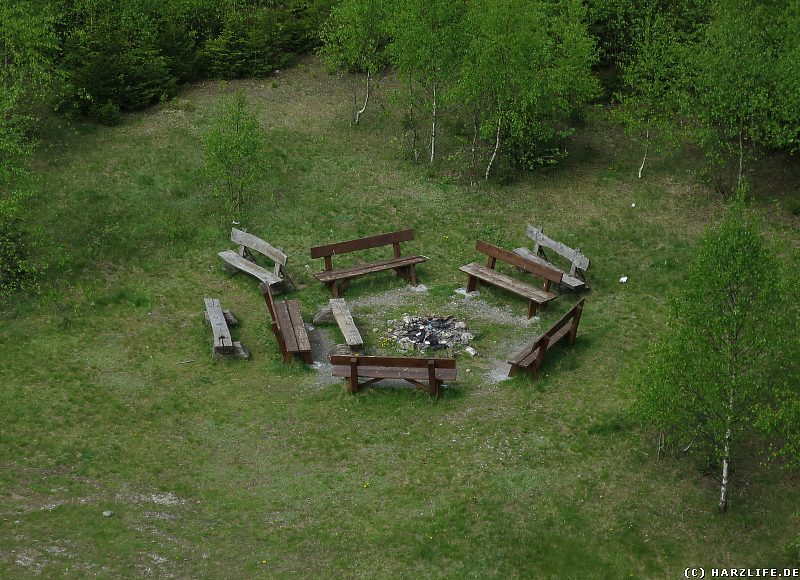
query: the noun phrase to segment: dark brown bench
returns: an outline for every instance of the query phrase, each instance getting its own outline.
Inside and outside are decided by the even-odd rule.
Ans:
[[[233,314],[227,310],[222,310],[219,299],[209,298],[205,298],[205,318],[212,330],[213,340],[212,354],[216,358],[236,357],[245,359],[251,357],[249,352],[239,341],[234,341],[229,330],[229,326],[233,326],[238,324],[238,322]]]
[[[532,317],[540,307],[544,308],[549,301],[557,298],[557,294],[549,291],[551,283],[561,284],[562,273],[554,269],[527,259],[516,254],[478,239],[476,246],[477,251],[487,254],[488,258],[486,266],[474,262],[459,268],[468,275],[467,292],[475,291],[478,281],[499,287],[529,299],[528,318]],[[495,270],[497,259],[544,279],[543,288],[537,288],[526,283]]]
[[[515,253],[523,257],[563,272],[561,287],[575,291],[587,289],[586,274],[590,264],[589,258],[582,254],[579,249],[573,249],[560,242],[552,239],[545,235],[542,230],[529,225],[525,233],[534,243],[533,250],[523,247],[515,249]],[[564,258],[570,262],[569,273],[560,269],[549,261],[545,248]]]
[[[571,346],[574,344],[584,304],[585,297],[572,307],[561,319],[510,359],[508,362],[512,365],[508,375],[510,377],[514,376],[521,368],[538,378],[538,372],[542,364],[545,353],[562,339],[567,338],[567,344]]]
[[[273,297],[269,283],[262,283],[259,288],[263,294],[271,317],[271,327],[283,356],[285,362],[291,362],[293,354],[298,354],[307,365],[313,363],[309,338],[301,315],[300,304],[297,300],[285,300],[276,302]]]
[[[426,261],[425,256],[401,256],[400,242],[414,240],[414,229],[400,231],[320,246],[311,248],[310,252],[312,259],[324,258],[325,264],[325,270],[314,274],[319,281],[329,286],[335,298],[339,298],[351,278],[363,275],[386,270],[394,270],[413,285],[417,285],[415,265]],[[373,263],[367,263],[333,270],[332,256],[362,250],[380,247],[392,244],[393,250],[393,258]]]
[[[332,372],[333,376],[347,378],[350,393],[356,393],[360,387],[385,379],[404,380],[427,391],[435,399],[439,398],[441,383],[456,380],[456,369],[455,358],[420,358],[398,357],[331,355],[330,361],[333,366]],[[359,385],[359,378],[368,379]]]
[[[285,267],[287,263],[287,256],[279,249],[275,248],[263,240],[253,235],[232,227],[231,234],[231,241],[240,245],[238,250],[229,250],[217,253],[219,257],[225,262],[224,266],[231,272],[243,271],[270,285],[276,285],[286,281]],[[269,258],[274,264],[272,271],[256,263],[256,257],[252,252],[257,252]]]

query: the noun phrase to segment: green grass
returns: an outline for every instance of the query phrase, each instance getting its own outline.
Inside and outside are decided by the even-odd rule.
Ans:
[[[797,476],[737,457],[732,510],[724,518],[715,513],[716,481],[685,456],[656,461],[654,439],[638,431],[625,414],[636,367],[664,322],[668,292],[679,287],[701,229],[720,215],[720,200],[690,177],[693,158],[653,159],[644,180],[634,177],[638,152],[598,118],[580,133],[563,168],[523,178],[508,187],[463,185],[456,168],[443,161],[437,177],[405,161],[386,82],[360,128],[347,127],[351,86],[313,61],[270,80],[238,82],[256,108],[274,151],[272,168],[243,226],[285,250],[307,321],[330,295],[311,275],[322,266],[307,254],[312,245],[414,226],[418,237],[405,248],[430,257],[418,272],[430,292],[355,312],[369,349],[376,350],[386,320],[406,313],[457,311],[475,332],[480,357],[459,359],[459,379],[437,404],[412,389],[369,388],[354,397],[298,362],[284,366],[267,323],[267,311],[253,278],[225,274],[215,253],[229,247],[230,221],[202,176],[201,133],[225,89],[211,82],[187,89],[178,103],[127,117],[118,128],[80,127],[54,141],[37,163],[35,216],[59,264],[45,281],[46,297],[9,306],[0,318],[0,575],[239,577],[255,576],[486,577],[679,577],[686,566],[779,566],[791,564],[800,515]],[[560,315],[575,299],[564,295],[531,327],[486,320],[463,304],[452,306],[453,290],[466,283],[457,266],[476,260],[475,237],[510,248],[523,245],[528,222],[590,256],[590,291],[576,347],[555,349],[537,382],[523,376],[496,384],[486,379],[495,363]],[[242,321],[234,336],[252,350],[252,361],[213,361],[202,317],[203,296],[216,296]],[[764,204],[761,209],[775,234],[797,247],[797,217]],[[370,296],[402,286],[391,274],[353,280],[346,298]],[[519,318],[526,311],[524,302],[499,290],[482,289],[482,300]],[[341,265],[364,256],[337,256]]]

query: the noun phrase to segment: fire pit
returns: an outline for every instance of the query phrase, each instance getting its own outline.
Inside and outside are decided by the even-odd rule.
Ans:
[[[459,347],[464,347],[473,354],[475,350],[468,347],[469,343],[475,336],[468,331],[465,322],[456,320],[453,316],[444,317],[434,316],[416,316],[404,315],[401,319],[388,321],[387,340],[396,342],[402,350],[410,351],[417,350],[422,352],[449,349],[453,350]]]

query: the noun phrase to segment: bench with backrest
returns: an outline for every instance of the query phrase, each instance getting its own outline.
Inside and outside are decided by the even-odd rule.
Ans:
[[[535,242],[532,250],[525,247],[514,249],[515,253],[529,260],[534,261],[563,272],[562,287],[571,290],[583,290],[587,288],[586,273],[591,261],[577,249],[573,249],[560,242],[554,240],[545,235],[542,230],[529,225],[525,234]],[[569,273],[560,269],[549,261],[544,248],[549,249],[570,262]]]
[[[250,354],[248,350],[239,342],[233,340],[229,327],[238,324],[238,322],[231,312],[226,310],[222,310],[219,299],[205,298],[205,319],[211,326],[213,337],[213,342],[212,353],[215,358],[228,357],[249,358]]]
[[[569,346],[574,345],[585,299],[581,299],[578,303],[573,306],[562,318],[541,335],[522,349],[508,361],[511,365],[508,377],[514,376],[520,369],[525,370],[537,377],[546,352],[565,337]]]
[[[514,253],[478,239],[476,246],[476,250],[488,256],[487,265],[472,263],[461,267],[460,270],[468,274],[467,292],[475,291],[478,280],[507,290],[528,299],[529,303],[528,312],[528,318],[532,317],[540,307],[544,308],[549,301],[557,298],[557,294],[550,291],[551,283],[560,284],[562,277],[562,273],[551,268],[522,257]],[[495,269],[497,259],[544,279],[543,288],[538,288],[500,272]]]
[[[312,259],[324,258],[325,266],[324,270],[313,275],[320,281],[329,286],[335,298],[339,297],[351,278],[363,275],[386,270],[394,270],[413,285],[417,285],[415,265],[426,261],[425,256],[401,256],[400,242],[414,240],[414,229],[400,231],[341,242],[311,248],[310,252]],[[382,261],[351,266],[333,270],[332,256],[351,252],[376,248],[389,245],[393,246],[393,258]]]
[[[333,376],[343,377],[347,380],[350,393],[356,393],[360,387],[382,380],[404,380],[417,387],[424,389],[435,399],[439,397],[442,383],[456,380],[456,364],[454,358],[424,358],[347,355],[331,355],[330,361],[333,366],[332,371]],[[366,379],[363,383],[359,383],[359,378]]]
[[[284,282],[287,278],[285,271],[287,256],[283,252],[257,237],[239,229],[231,228],[231,241],[240,245],[238,250],[230,250],[219,252],[219,256],[232,271],[243,271],[272,286]],[[256,263],[256,256],[253,252],[264,255],[274,263],[274,267],[270,270]]]
[[[301,314],[300,303],[296,300],[274,301],[269,283],[262,283],[259,287],[264,296],[271,318],[271,327],[285,362],[290,362],[294,354],[298,354],[305,363],[309,364],[313,363],[309,338]]]

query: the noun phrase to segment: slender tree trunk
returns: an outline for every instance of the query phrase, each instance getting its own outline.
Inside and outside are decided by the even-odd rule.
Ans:
[[[354,77],[354,80],[352,84],[353,92],[352,106],[351,110],[350,127],[353,127],[355,118],[357,117],[357,84]]]
[[[727,509],[728,505],[729,471],[731,450],[732,434],[732,428],[734,408],[734,388],[732,384],[728,404],[723,452],[722,465],[722,477],[720,493],[719,508],[720,513],[724,513]]]
[[[665,435],[663,430],[662,429],[659,433],[659,437],[657,451],[657,458],[660,460],[662,452],[664,451],[665,445]]]
[[[366,93],[364,102],[363,106],[360,110],[356,112],[355,119],[355,124],[358,125],[361,116],[365,111],[367,107],[370,95],[370,82],[371,76],[368,68],[366,78]]]
[[[477,143],[479,132],[479,119],[477,110],[474,115],[474,131],[471,146],[470,177],[471,176],[472,185],[476,184],[478,180],[476,173],[476,161]]]
[[[409,78],[409,93],[410,97],[409,120],[412,130],[412,150],[413,158],[415,163],[419,161],[419,153],[417,147],[418,136],[414,116],[414,103],[413,80]]]
[[[729,426],[726,430],[724,448],[721,489],[720,492],[719,509],[720,513],[724,513],[727,509],[728,496],[729,478],[730,454],[730,447],[732,434]]]
[[[740,126],[739,135],[739,161],[738,168],[737,187],[737,191],[740,187],[741,189],[743,170],[743,139],[742,130]]]
[[[434,79],[433,86],[432,109],[431,141],[430,150],[430,163],[433,164],[435,159],[436,128],[437,112],[436,84],[436,82]]]
[[[485,180],[488,180],[491,168],[494,162],[499,149],[500,143],[501,120],[502,119],[498,118],[496,133],[496,141],[494,149],[485,173]]]
[[[644,155],[640,166],[638,172],[638,178],[641,179],[643,170],[644,169],[647,158],[649,147],[650,142],[649,137],[649,121],[646,127],[646,141]]]

